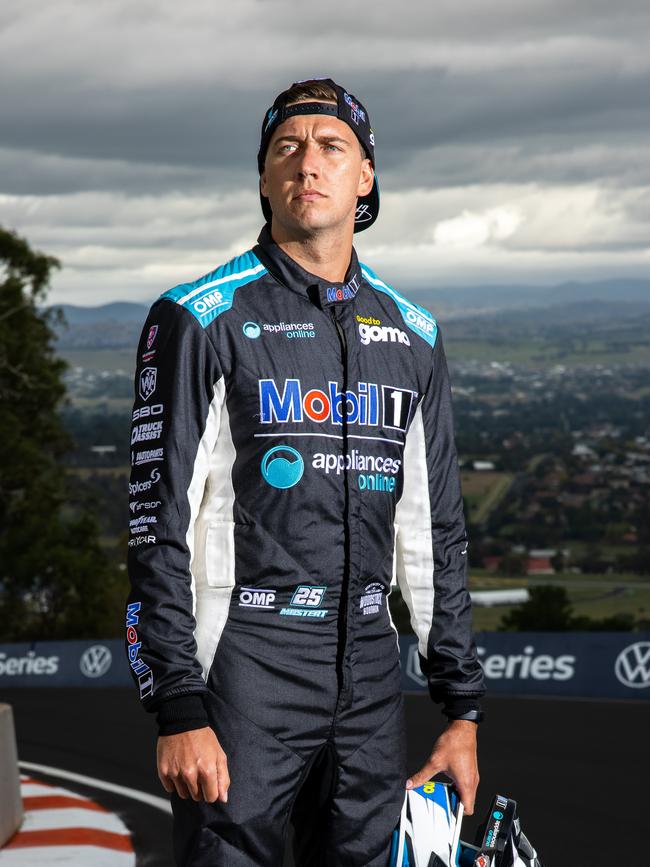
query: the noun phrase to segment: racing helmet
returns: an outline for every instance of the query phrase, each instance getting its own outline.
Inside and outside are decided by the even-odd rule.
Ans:
[[[399,823],[392,833],[389,867],[543,867],[536,851],[521,830],[516,801],[497,794],[486,817],[477,830],[475,842],[471,844],[460,840],[463,806],[452,784],[430,780],[421,786],[406,791]]]

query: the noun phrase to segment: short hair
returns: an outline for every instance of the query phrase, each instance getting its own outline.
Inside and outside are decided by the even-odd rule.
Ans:
[[[312,80],[308,80],[295,84],[287,90],[286,99],[286,103],[301,102],[316,100],[323,100],[327,99],[337,102],[337,93],[330,85],[321,80],[316,79]],[[369,158],[361,141],[355,134],[355,139],[357,140],[362,159]]]

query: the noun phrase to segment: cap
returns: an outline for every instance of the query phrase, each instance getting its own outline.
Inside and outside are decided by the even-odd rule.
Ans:
[[[304,101],[287,106],[286,101],[290,88],[280,93],[265,114],[261,132],[261,141],[258,153],[258,165],[259,175],[263,173],[266,151],[274,131],[287,117],[303,114],[329,114],[337,117],[350,126],[361,143],[375,170],[374,145],[375,141],[368,114],[361,102],[353,95],[329,78],[312,78],[294,82],[291,87],[306,81],[323,81],[335,90],[338,104]],[[369,227],[377,219],[380,198],[376,170],[373,186],[368,196],[358,197],[354,226],[354,232],[359,232]],[[268,197],[262,195],[260,182],[260,199],[263,213],[267,221],[271,223],[272,213]]]

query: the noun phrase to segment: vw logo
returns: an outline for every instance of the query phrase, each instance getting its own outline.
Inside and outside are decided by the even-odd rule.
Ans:
[[[650,642],[637,642],[625,648],[618,656],[615,663],[615,674],[619,681],[626,686],[632,688],[644,688],[650,686]]]
[[[260,326],[255,322],[251,321],[248,321],[243,324],[242,329],[245,336],[249,338],[257,338],[260,336],[261,332]]]
[[[94,678],[100,677],[106,673],[110,667],[112,660],[112,656],[110,651],[106,646],[100,645],[93,645],[85,650],[81,657],[80,664],[80,668],[85,677]]]
[[[304,470],[304,462],[302,457],[296,449],[290,447],[279,445],[268,450],[264,455],[261,462],[261,470],[263,477],[268,484],[277,488],[284,489],[294,486],[302,477]],[[293,456],[295,460],[290,460],[284,456],[275,456],[279,452],[287,453]]]

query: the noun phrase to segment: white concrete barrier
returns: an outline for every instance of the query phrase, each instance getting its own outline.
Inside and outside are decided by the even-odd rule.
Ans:
[[[0,848],[4,845],[22,825],[24,814],[21,792],[16,738],[12,707],[7,704],[0,704]]]

